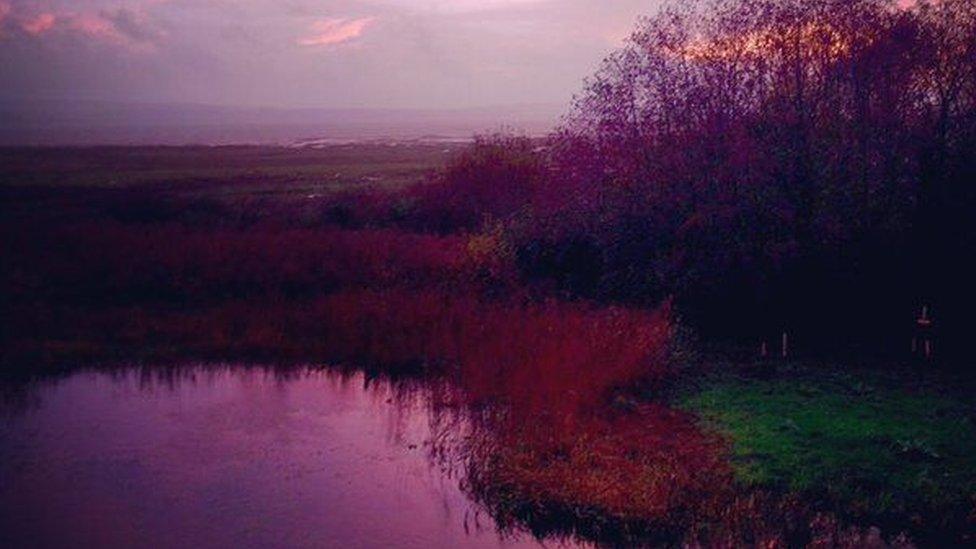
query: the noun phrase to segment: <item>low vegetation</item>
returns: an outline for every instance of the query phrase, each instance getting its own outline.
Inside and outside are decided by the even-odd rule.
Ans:
[[[680,407],[699,416],[706,429],[721,434],[731,442],[731,463],[738,480],[745,485],[800,493],[825,511],[832,511],[862,523],[884,524],[888,529],[901,527],[897,522],[908,519],[937,538],[942,529],[961,529],[970,519],[968,514],[976,488],[976,436],[971,403],[952,395],[943,384],[923,384],[924,375],[886,376],[871,372],[850,373],[830,366],[784,366],[770,379],[712,373],[679,399]]]

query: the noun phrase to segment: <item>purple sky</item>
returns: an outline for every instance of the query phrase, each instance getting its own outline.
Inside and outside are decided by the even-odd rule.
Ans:
[[[655,11],[657,0],[0,0],[0,99],[95,100],[138,102],[186,102],[225,105],[293,107],[457,108],[534,103],[565,104],[603,56],[621,43],[639,14]]]

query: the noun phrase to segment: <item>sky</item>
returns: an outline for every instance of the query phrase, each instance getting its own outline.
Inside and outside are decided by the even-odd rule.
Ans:
[[[73,100],[281,107],[454,109],[519,104],[566,104],[605,55],[621,45],[638,16],[655,11],[657,0],[0,0],[0,99],[59,101]]]

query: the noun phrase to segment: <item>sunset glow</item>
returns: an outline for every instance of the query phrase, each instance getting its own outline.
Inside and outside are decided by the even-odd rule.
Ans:
[[[56,18],[52,13],[43,13],[33,18],[26,20],[21,23],[23,30],[29,34],[36,35],[40,35],[50,30],[55,26]]]
[[[368,17],[350,20],[342,18],[321,20],[312,24],[313,35],[299,40],[299,44],[305,46],[325,46],[343,43],[352,40],[361,36],[365,28],[373,22],[374,18]]]

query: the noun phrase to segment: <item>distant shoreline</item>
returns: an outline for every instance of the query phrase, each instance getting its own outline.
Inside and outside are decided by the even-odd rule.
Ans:
[[[215,146],[236,145],[311,146],[322,144],[402,143],[469,143],[473,135],[496,132],[501,130],[533,136],[547,135],[557,124],[562,109],[547,105],[518,105],[473,109],[418,110],[406,109],[278,109],[238,108],[192,105],[135,105],[104,103],[0,103],[0,115],[6,122],[0,130],[0,146]]]

